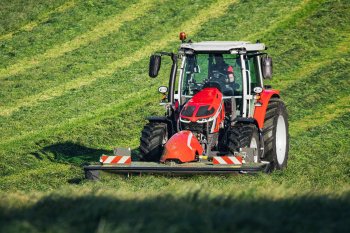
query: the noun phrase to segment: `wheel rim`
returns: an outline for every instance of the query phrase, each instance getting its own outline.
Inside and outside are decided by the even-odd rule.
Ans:
[[[168,140],[168,137],[166,132],[162,140],[162,145],[164,146]]]
[[[276,136],[276,148],[277,160],[280,165],[282,165],[285,159],[286,147],[287,140],[286,129],[285,121],[283,116],[281,115],[280,114],[277,121]]]
[[[253,136],[250,143],[250,148],[252,148],[256,149],[253,156],[253,160],[254,162],[258,162],[258,143],[255,137]]]
[[[250,144],[250,148],[254,148],[257,149],[257,142],[255,137],[252,137]]]

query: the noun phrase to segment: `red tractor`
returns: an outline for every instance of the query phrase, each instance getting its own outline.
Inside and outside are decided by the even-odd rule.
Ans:
[[[272,75],[272,60],[265,52],[266,48],[263,43],[235,42],[203,42],[195,43],[187,41],[185,33],[180,33],[181,44],[178,53],[157,52],[150,57],[149,72],[150,77],[155,78],[158,74],[163,56],[169,56],[172,60],[172,65],[168,87],[160,86],[158,91],[164,95],[161,104],[165,106],[166,112],[164,116],[156,116],[148,117],[149,123],[145,125],[141,135],[140,149],[142,161],[131,161],[130,152],[121,149],[117,149],[114,156],[101,157],[102,166],[87,166],[84,170],[94,177],[94,171],[105,170],[122,173],[142,172],[201,173],[215,173],[248,172],[263,170],[268,171],[285,168],[287,164],[289,146],[288,119],[285,105],[281,99],[278,90],[274,90],[269,86],[263,84],[264,79],[270,79]],[[125,165],[119,161],[129,161]]]
[[[166,114],[162,117],[148,117],[149,122],[143,129],[141,138],[140,149],[144,161],[152,161],[184,163],[199,161],[201,156],[206,156],[210,161],[213,157],[239,154],[243,150],[248,150],[244,159],[246,163],[269,163],[271,169],[283,169],[287,164],[289,144],[287,111],[284,103],[280,98],[279,91],[263,84],[264,79],[269,79],[272,75],[272,59],[265,53],[266,47],[262,43],[236,42],[201,42],[197,43],[185,42],[185,36],[182,32],[179,38],[183,41],[177,54],[161,52],[152,55],[150,59],[149,72],[150,77],[156,77],[160,68],[162,56],[169,55],[173,61],[169,83],[169,88],[160,86],[159,91],[164,95]],[[178,72],[178,81],[175,79]],[[180,63],[180,68],[178,71],[178,63]]]

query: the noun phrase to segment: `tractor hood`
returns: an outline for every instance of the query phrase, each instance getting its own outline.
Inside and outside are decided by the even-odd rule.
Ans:
[[[222,103],[222,93],[216,88],[209,87],[211,88],[205,88],[193,96],[185,105],[181,112],[180,116],[181,121],[186,122],[186,121],[197,122],[198,120],[207,119],[214,116],[217,112],[221,110],[220,107]]]

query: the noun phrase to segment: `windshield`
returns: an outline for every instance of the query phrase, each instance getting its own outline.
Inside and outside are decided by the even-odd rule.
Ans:
[[[194,54],[192,55],[187,55],[184,71],[184,75],[182,83],[182,94],[188,96],[192,96],[205,87],[216,87],[222,92],[224,96],[242,95],[242,75],[239,55],[231,54]]]

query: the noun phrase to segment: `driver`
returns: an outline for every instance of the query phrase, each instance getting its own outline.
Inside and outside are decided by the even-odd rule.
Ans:
[[[214,54],[215,64],[213,65],[213,75],[216,76],[217,80],[220,84],[222,93],[226,96],[232,96],[234,95],[235,85],[235,80],[234,71],[232,66],[227,64],[224,59],[222,54]],[[217,74],[214,71],[218,72]]]
[[[215,70],[225,75],[229,78],[224,81],[231,83],[234,82],[234,76],[233,67],[229,65],[225,62],[223,57],[222,54],[215,54],[214,56],[215,60],[215,64],[213,68],[213,70]]]

